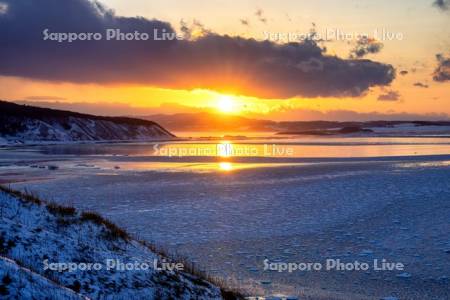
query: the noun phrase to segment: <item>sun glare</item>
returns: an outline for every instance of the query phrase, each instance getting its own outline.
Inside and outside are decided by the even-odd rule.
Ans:
[[[224,157],[228,157],[232,156],[233,152],[233,145],[231,142],[227,141],[224,141],[219,144],[217,144],[217,152],[219,156]]]
[[[237,109],[235,99],[231,96],[223,95],[219,97],[217,103],[217,108],[220,112],[225,113],[233,113],[237,112]]]
[[[220,163],[219,164],[219,168],[220,170],[228,172],[228,171],[232,171],[233,169],[233,165],[231,163],[227,162],[222,162]]]

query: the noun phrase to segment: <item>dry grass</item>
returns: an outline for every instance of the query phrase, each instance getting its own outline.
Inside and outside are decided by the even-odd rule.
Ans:
[[[148,248],[153,252],[157,254],[162,257],[167,258],[174,262],[182,263],[184,267],[184,271],[189,274],[193,275],[203,282],[203,283],[208,282],[218,287],[221,291],[223,299],[228,300],[235,300],[246,299],[246,293],[244,289],[230,287],[223,278],[211,275],[204,271],[199,268],[187,258],[183,256],[171,254],[169,251],[163,248],[144,240],[138,241],[143,245]],[[202,285],[201,281],[196,284]]]
[[[59,205],[55,203],[50,203],[46,205],[47,210],[52,214],[58,216],[75,216],[76,214],[76,209],[73,207],[67,207]]]
[[[98,213],[92,212],[82,212],[81,215],[81,221],[89,221],[94,223],[98,225],[102,225],[106,227],[108,231],[107,238],[111,240],[120,239],[126,240],[130,239],[130,235],[123,229],[117,226],[117,225],[110,221],[104,218],[100,215]]]
[[[97,225],[104,226],[107,230],[106,238],[110,240],[120,239],[127,240],[133,239],[125,230],[119,227],[111,221],[106,219],[96,212],[90,212],[90,211],[78,213],[74,207],[67,207],[54,203],[50,203],[39,199],[37,195],[27,191],[23,192],[17,191],[11,188],[0,185],[0,190],[13,196],[26,203],[31,203],[40,206],[45,205],[47,210],[54,215],[64,220],[65,217],[75,217],[79,215],[79,221],[84,222],[91,222]],[[192,280],[197,284],[207,286],[208,282],[220,288],[222,295],[225,300],[234,300],[245,299],[245,293],[241,290],[236,288],[232,288],[227,285],[225,280],[219,277],[213,276],[200,269],[185,257],[178,255],[172,255],[167,250],[146,241],[138,241],[153,252],[164,258],[173,262],[178,262],[183,264],[184,268],[184,272],[193,276]]]
[[[42,205],[43,201],[39,199],[37,195],[36,195],[31,192],[25,190],[24,192],[13,190],[12,188],[0,185],[0,191],[2,191],[11,195],[23,201],[24,202],[32,203],[38,205]]]

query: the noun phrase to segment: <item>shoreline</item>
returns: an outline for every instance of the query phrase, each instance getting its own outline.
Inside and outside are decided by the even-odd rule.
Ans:
[[[186,290],[181,293],[192,292],[192,289],[198,289],[197,299],[244,299],[243,295],[236,290],[226,287],[222,282],[200,270],[184,258],[171,255],[165,250],[146,241],[136,239],[123,229],[96,213],[78,210],[73,207],[63,206],[55,203],[44,201],[32,194],[17,191],[0,184],[0,198],[2,206],[2,219],[10,220],[0,227],[8,227],[11,221],[21,228],[19,232],[3,231],[1,236],[2,244],[2,255],[0,259],[3,265],[3,254],[8,264],[16,264],[34,276],[37,281],[34,285],[39,285],[43,279],[55,289],[63,289],[78,297],[95,298],[99,296],[82,283],[90,277],[90,284],[102,285],[99,276],[107,271],[114,273],[122,273],[126,278],[128,269],[104,269],[95,267],[79,269],[68,268],[72,263],[59,263],[56,270],[48,258],[58,262],[58,257],[63,257],[70,262],[70,256],[77,253],[76,247],[72,247],[71,253],[64,253],[65,246],[69,245],[70,234],[79,231],[83,232],[86,225],[92,233],[87,234],[98,240],[96,248],[90,249],[91,258],[94,253],[102,251],[111,257],[119,257],[112,259],[105,259],[105,261],[120,261],[120,257],[126,262],[130,261],[130,257],[115,251],[124,251],[131,254],[136,255],[140,252],[148,252],[149,257],[153,257],[153,268],[141,269],[135,271],[147,271],[152,276],[172,276],[166,283],[169,287],[164,287],[158,292],[166,295],[163,299],[170,299],[174,293],[180,293],[177,287],[170,287],[171,283],[178,284],[185,284],[190,281],[190,286],[185,286]],[[39,253],[28,250],[27,254],[18,255],[15,249],[22,247],[23,239],[29,233],[25,230],[32,230],[30,222],[36,222],[35,226],[42,226],[47,223],[50,227],[40,229],[38,233],[44,232],[47,237],[50,232],[57,237],[62,234],[67,236],[59,238],[67,241],[54,240],[56,244],[62,245],[57,257],[51,254],[51,246],[47,248],[42,248],[44,243],[40,234],[32,239],[28,238],[28,246],[40,248]],[[116,294],[123,297],[123,292],[117,292],[117,288],[125,290],[131,298],[133,294],[139,295],[146,285],[133,289],[123,283],[122,287],[115,286],[115,290],[110,290],[110,296]],[[20,274],[14,274],[14,278],[5,288],[7,294],[20,296],[22,291],[14,289],[15,276]],[[36,256],[40,257],[44,266],[42,270],[37,267]],[[147,264],[146,260],[134,261],[134,265],[143,265]],[[30,213],[28,224],[24,224],[22,219]],[[17,206],[15,215],[10,215],[9,211]],[[27,290],[32,295],[38,295],[39,291]],[[75,273],[78,280],[71,279]],[[104,285],[103,290],[109,289],[108,285]],[[56,222],[56,227],[53,227],[53,218]],[[150,290],[143,295],[150,296]],[[174,269],[172,264],[178,268],[183,267],[183,269]],[[136,276],[132,271],[129,276]],[[8,246],[4,249],[5,240]],[[152,282],[147,282],[149,288]],[[85,255],[83,251],[78,255]],[[161,264],[157,259],[162,259]],[[5,196],[9,201],[5,202]]]
[[[267,169],[258,168],[205,173],[179,168],[174,158],[156,157],[160,161],[170,161],[164,170],[147,161],[156,159],[148,156],[47,155],[24,151],[17,157],[19,165],[12,165],[2,170],[12,174],[15,168],[27,177],[42,178],[42,174],[48,174],[53,178],[12,184],[15,189],[33,191],[47,199],[57,199],[59,203],[72,205],[86,210],[95,209],[141,238],[152,241],[175,253],[180,253],[202,268],[224,280],[236,280],[232,286],[245,286],[258,295],[275,291],[304,298],[308,295],[320,296],[322,287],[327,287],[325,299],[353,299],[344,292],[351,292],[371,300],[376,296],[388,296],[387,291],[397,291],[400,299],[420,299],[442,293],[446,273],[427,266],[446,266],[442,230],[446,229],[442,219],[447,212],[443,198],[449,190],[446,174],[450,160],[450,154],[440,155],[353,158],[301,158],[294,164]],[[360,273],[266,273],[261,269],[265,256],[271,261],[289,263],[316,262],[336,256],[344,261],[385,259],[390,262],[406,264],[405,271],[392,272],[374,271],[370,274]],[[41,165],[59,165],[57,170],[28,167],[35,163],[26,159],[51,158]],[[235,160],[249,163],[265,161],[268,167],[271,163],[265,158],[241,158]],[[4,150],[2,160],[10,161],[18,153]],[[217,165],[220,158],[203,158],[198,160]],[[199,165],[188,158],[184,165]],[[350,284],[359,281],[359,287]],[[416,289],[412,286],[416,283],[421,287]],[[142,163],[144,169],[135,168]],[[414,298],[415,293],[424,297]]]

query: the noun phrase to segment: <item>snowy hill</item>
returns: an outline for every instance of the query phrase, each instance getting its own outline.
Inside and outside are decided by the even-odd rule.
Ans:
[[[170,139],[175,136],[156,123],[151,121],[130,118],[116,117],[103,117],[58,110],[21,105],[3,101],[0,101],[0,144],[15,144],[45,142],[101,141],[136,141]]]
[[[113,224],[94,213],[85,212],[81,214],[74,209],[45,203],[32,196],[16,192],[0,187],[0,299],[7,299],[220,299],[224,299],[221,289],[203,279],[198,275],[193,275],[186,270],[175,270],[164,267],[164,262],[176,264],[170,260],[156,253],[147,244],[134,240],[125,232]],[[132,269],[121,269],[119,263],[137,266]],[[108,260],[117,261],[117,266],[108,268],[107,264]],[[157,270],[152,266],[155,261],[159,262]],[[226,299],[231,299],[228,291]],[[146,264],[151,267],[145,269]]]

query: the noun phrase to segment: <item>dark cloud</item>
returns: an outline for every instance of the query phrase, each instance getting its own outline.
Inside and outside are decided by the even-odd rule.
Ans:
[[[380,95],[378,98],[379,101],[396,101],[400,100],[400,96],[399,92],[395,91],[389,91],[385,93]]]
[[[403,70],[398,73],[403,76],[404,76],[408,74],[409,72],[405,70]]]
[[[450,9],[450,0],[435,0],[433,3],[433,5],[444,11],[449,11]]]
[[[424,88],[429,88],[429,85],[425,84],[421,82],[418,82],[414,83],[414,86]]]
[[[156,41],[151,38],[147,41],[75,41],[71,43],[61,43],[43,40],[43,30],[48,28],[50,32],[97,32],[104,33],[109,28],[118,29],[125,33],[137,31],[152,35],[154,31],[176,33],[169,23],[137,17],[131,18],[118,16],[98,3],[85,0],[42,0],[38,1],[20,0],[3,0],[8,6],[7,14],[0,15],[0,39],[2,43],[0,50],[0,74],[54,81],[66,81],[78,83],[120,84],[135,84],[177,89],[190,89],[201,88],[265,98],[287,98],[296,96],[311,97],[342,97],[363,95],[370,87],[389,85],[396,75],[393,66],[368,60],[343,59],[329,55],[313,41],[280,45],[272,42],[218,35],[208,31],[198,22],[192,25],[202,33],[193,37],[193,28],[185,23],[181,24],[181,33],[190,39],[184,40]]]
[[[351,50],[350,55],[351,58],[361,58],[368,55],[368,54],[372,54],[379,53],[382,49],[384,45],[380,42],[372,38],[364,37],[360,37],[356,42],[356,43],[355,47]]]
[[[433,80],[439,82],[443,82],[450,81],[450,57],[445,57],[441,54],[436,55],[436,56],[438,63],[438,65],[433,74]]]

